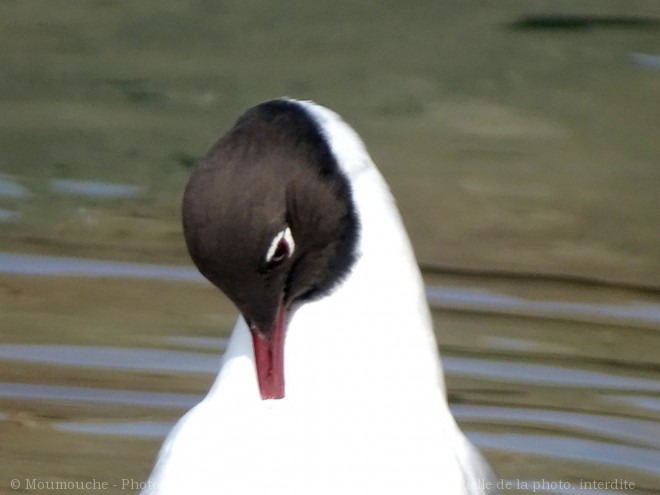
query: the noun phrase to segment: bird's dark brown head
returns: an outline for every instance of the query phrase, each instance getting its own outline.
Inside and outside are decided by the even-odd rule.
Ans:
[[[250,326],[257,354],[258,339],[274,340],[284,336],[273,336],[279,317],[284,321],[292,305],[323,296],[345,277],[354,262],[359,222],[352,201],[350,184],[342,172],[319,125],[302,104],[289,100],[274,100],[250,109],[237,122],[234,127],[213,146],[194,171],[186,188],[183,203],[184,234],[191,257],[203,275],[224,292],[236,305]]]

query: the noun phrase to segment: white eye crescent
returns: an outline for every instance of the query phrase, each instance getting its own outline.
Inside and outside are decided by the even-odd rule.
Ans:
[[[282,261],[289,258],[294,253],[295,247],[295,243],[289,226],[278,233],[273,239],[266,253],[266,263],[274,263]]]

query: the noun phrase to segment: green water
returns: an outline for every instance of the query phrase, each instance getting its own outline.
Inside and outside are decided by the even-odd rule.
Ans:
[[[4,0],[0,12],[0,251],[188,265],[179,225],[179,200],[192,164],[248,106],[282,95],[314,100],[339,112],[362,136],[396,196],[428,283],[453,288],[435,310],[438,337],[446,363],[450,400],[463,427],[483,449],[502,478],[513,480],[567,480],[580,490],[579,480],[636,480],[635,493],[650,493],[660,486],[658,435],[660,348],[656,316],[660,287],[660,8],[658,0],[512,1],[379,2],[264,2],[61,0]],[[213,370],[189,371],[110,368],[77,359],[75,350],[96,360],[96,349],[120,349],[108,359],[125,356],[123,349],[197,353],[212,361],[223,349],[203,344],[227,335],[236,313],[208,286],[186,282],[0,274],[0,351],[8,353],[0,358],[0,493],[18,493],[9,486],[10,479],[109,480],[111,492],[128,492],[121,479],[144,480],[166,428],[210,385]],[[184,394],[170,404],[123,404],[121,393]],[[36,356],[41,345],[46,355],[61,356],[60,363]],[[481,291],[506,296],[492,305]],[[117,401],[93,402],[105,390]],[[633,317],[618,314],[632,307]]]
[[[185,261],[178,226],[178,202],[190,164],[250,105],[282,95],[313,99],[343,114],[363,136],[397,196],[420,259],[435,264],[574,274],[654,285],[660,284],[660,211],[657,192],[660,185],[660,77],[657,69],[635,63],[634,54],[658,55],[660,48],[660,6],[655,0],[570,2],[506,1],[484,7],[481,2],[429,2],[373,4],[320,2],[100,1],[23,0],[0,3],[0,127],[1,171],[17,178],[35,193],[28,202],[0,198],[0,207],[18,210],[21,219],[16,226],[3,225],[0,233],[14,251],[99,252],[108,256]],[[48,182],[55,177],[126,183],[147,187],[141,200],[112,202],[50,194]],[[594,24],[591,28],[523,30],[512,25],[521,18],[555,12],[594,17],[637,16],[657,24]]]

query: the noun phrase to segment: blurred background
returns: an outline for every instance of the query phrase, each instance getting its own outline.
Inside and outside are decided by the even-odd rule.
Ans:
[[[578,493],[584,480],[635,482],[635,494],[660,492],[660,3],[656,0],[541,0],[384,2],[153,0],[3,0],[0,9],[0,493],[14,493],[9,480],[77,481],[106,480],[112,493],[135,491],[147,476],[162,439],[176,419],[201,398],[210,385],[237,313],[221,294],[199,278],[189,262],[181,234],[179,211],[183,186],[198,157],[250,106],[282,95],[314,100],[337,111],[360,133],[395,194],[426,279],[448,383],[450,403],[460,424],[515,492]]]

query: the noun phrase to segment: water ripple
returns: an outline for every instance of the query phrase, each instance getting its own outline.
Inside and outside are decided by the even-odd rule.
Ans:
[[[137,198],[143,193],[144,187],[134,185],[70,179],[52,179],[50,182],[50,189],[54,192],[60,194],[67,194],[109,199],[128,198]]]
[[[629,391],[660,392],[660,384],[659,380],[624,376],[601,372],[568,368],[563,366],[559,366],[492,360],[488,359],[445,356],[443,360],[443,365],[446,372],[451,375],[464,376],[492,381],[497,380],[539,385],[580,387]]]
[[[198,395],[174,393],[167,393],[140,391],[117,390],[83,387],[32,384],[0,383],[0,398],[7,399],[17,399],[46,401],[62,401],[83,404],[87,403],[100,404],[106,404],[118,406],[134,406],[153,407],[173,409],[189,409],[198,403],[203,397]]]
[[[483,289],[463,289],[433,286],[427,288],[427,296],[431,305],[438,307],[479,312],[486,312],[557,319],[567,319],[571,321],[580,321],[627,324],[636,323],[640,325],[660,324],[660,304],[645,302],[634,302],[627,305],[601,304],[555,301],[538,301],[507,295],[494,293]]]
[[[30,194],[28,190],[16,180],[8,176],[4,175],[0,175],[0,197],[4,198],[21,199],[30,196]]]
[[[461,288],[441,286],[431,286],[426,289],[429,303],[435,307],[475,312],[486,312],[578,321],[598,322],[610,324],[614,323],[647,327],[660,325],[660,304],[648,302],[632,302],[628,304],[601,304],[559,301],[539,301],[495,293],[484,289],[474,288]],[[77,276],[133,278],[196,282],[206,281],[194,267],[111,261],[4,253],[0,252],[0,273],[41,276]]]
[[[93,346],[39,345],[5,344],[0,346],[0,360],[31,362],[56,365],[65,365],[95,368],[148,371],[163,371],[181,373],[205,373],[214,374],[218,372],[220,365],[220,359],[219,355],[201,353],[141,348],[99,347]]]
[[[0,273],[40,276],[71,276],[104,277],[135,278],[180,281],[200,282],[205,280],[197,270],[191,267],[162,265],[141,263],[97,260],[90,260],[75,258],[30,255],[7,253],[0,253]]]
[[[467,435],[479,448],[494,449],[508,452],[592,463],[599,463],[612,466],[629,468],[638,471],[656,474],[660,474],[660,450],[634,447],[585,439],[562,436],[515,434],[506,434],[474,432]]]
[[[95,435],[104,435],[130,437],[151,438],[164,438],[175,424],[171,422],[147,421],[137,421],[135,422],[60,422],[53,425],[56,429],[63,431]]]
[[[483,423],[511,424],[517,427],[527,425],[535,428],[542,427],[550,427],[590,434],[601,435],[621,442],[637,442],[642,445],[654,448],[660,449],[660,430],[656,422],[644,420],[605,415],[600,415],[548,409],[502,407],[458,404],[451,406],[452,412],[459,421],[474,421]]]

